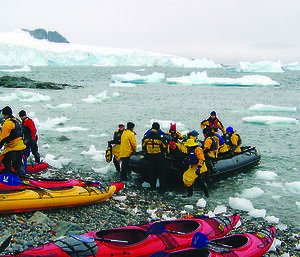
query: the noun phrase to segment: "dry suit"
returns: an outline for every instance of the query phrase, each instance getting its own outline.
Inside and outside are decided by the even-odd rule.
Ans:
[[[0,149],[4,144],[4,149],[0,155],[0,163],[2,162],[5,168],[5,172],[12,172],[12,167],[21,175],[25,174],[24,170],[24,166],[22,160],[23,151],[26,147],[23,141],[22,136],[22,131],[21,122],[13,116],[8,116],[5,120],[2,126],[0,136]]]
[[[120,173],[120,151],[121,137],[124,130],[122,130],[118,129],[118,130],[114,132],[113,140],[109,141],[108,140],[108,145],[110,145],[114,144],[113,148],[112,146],[113,162],[115,167],[118,173],[119,171]]]
[[[241,147],[240,149],[241,143],[242,143],[241,138],[239,134],[235,132],[227,134],[229,135],[229,139],[227,143],[229,147],[229,151],[236,153],[240,153],[241,151]]]
[[[206,178],[205,174],[207,170],[207,167],[206,167],[204,154],[202,149],[195,140],[195,137],[191,137],[193,138],[189,138],[185,143],[186,148],[187,146],[187,153],[189,165],[189,169],[183,174],[183,180],[184,184],[188,187],[188,196],[192,196],[193,194],[193,185],[196,178],[199,177],[199,181],[200,185],[204,192],[205,196],[209,196],[208,189],[206,182]]]
[[[202,129],[206,128],[207,127],[211,129],[214,133],[219,133],[219,129],[221,130],[223,134],[226,134],[226,130],[224,126],[223,125],[219,119],[218,121],[218,118],[213,119],[210,117],[207,119],[202,121],[200,125]]]
[[[149,133],[145,135],[142,141],[142,148],[145,153],[145,157],[151,164],[150,181],[151,189],[156,189],[156,183],[158,177],[159,179],[159,185],[160,183],[159,192],[166,192],[166,178],[165,155],[168,148],[168,144],[163,135],[161,135],[156,129],[151,129]]]

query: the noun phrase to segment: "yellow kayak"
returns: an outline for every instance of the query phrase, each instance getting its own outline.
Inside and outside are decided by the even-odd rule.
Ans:
[[[93,187],[89,187],[73,186],[62,188],[58,190],[44,189],[24,189],[18,190],[14,189],[10,190],[0,190],[0,213],[6,213],[21,212],[41,210],[60,208],[65,208],[98,203],[107,200],[115,192],[116,188],[113,184],[109,187],[103,188]]]

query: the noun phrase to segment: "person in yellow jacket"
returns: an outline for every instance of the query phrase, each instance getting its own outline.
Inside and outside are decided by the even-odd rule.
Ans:
[[[212,161],[217,159],[218,155],[219,143],[217,139],[215,138],[214,134],[210,128],[206,128],[203,130],[203,134],[205,138],[203,145],[204,155],[205,153],[206,164],[210,172],[212,173],[216,172],[216,171],[213,165]]]
[[[120,181],[124,181],[128,180],[128,176],[130,173],[129,161],[132,154],[136,152],[137,148],[137,144],[135,135],[137,134],[133,131],[135,124],[132,122],[127,122],[127,127],[122,134],[121,138],[120,151],[121,166],[120,175]]]
[[[2,172],[12,173],[12,167],[20,176],[25,174],[24,164],[22,162],[23,150],[27,148],[23,141],[21,122],[12,115],[13,114],[12,110],[8,105],[1,110],[4,118],[5,119],[1,129],[0,138],[0,150],[4,145],[4,149],[0,155],[0,163],[2,162],[5,168]]]
[[[229,141],[228,139],[227,144],[229,148],[229,152],[233,155],[236,153],[240,153],[241,152],[241,148],[240,148],[242,141],[240,135],[234,131],[234,129],[230,126],[226,128],[226,131],[229,137]]]
[[[206,182],[206,177],[205,173],[207,172],[207,168],[205,163],[205,159],[204,155],[203,150],[196,140],[199,134],[196,130],[192,130],[189,138],[184,144],[187,149],[187,152],[189,164],[189,168],[183,175],[183,181],[185,186],[187,186],[188,192],[189,193],[183,197],[191,197],[193,194],[193,185],[196,178],[199,177],[199,182],[202,189],[206,197],[210,196],[209,195],[208,188]]]
[[[213,110],[210,114],[210,117],[207,119],[202,121],[200,125],[202,129],[209,128],[215,133],[219,133],[219,130],[221,130],[224,136],[226,134],[226,130],[222,123],[216,116],[216,112],[214,111]]]

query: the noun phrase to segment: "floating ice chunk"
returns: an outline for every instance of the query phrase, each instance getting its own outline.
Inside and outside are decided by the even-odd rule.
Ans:
[[[254,209],[253,205],[252,205],[251,201],[244,198],[236,198],[230,197],[229,200],[229,204],[231,208],[245,211],[249,212]]]
[[[294,182],[286,183],[286,185],[290,188],[300,192],[300,181],[296,181]]]
[[[193,205],[186,205],[183,207],[187,210],[193,210],[194,206],[193,208]]]
[[[64,103],[65,104],[60,104],[56,106],[52,106],[51,104],[46,104],[45,107],[51,109],[64,109],[72,107],[72,104]]]
[[[267,61],[259,61],[261,62],[252,63],[252,64],[248,62],[240,62],[236,65],[235,70],[237,72],[279,72],[281,73],[285,71],[282,69],[282,65],[280,61],[275,62]]]
[[[208,215],[208,217],[212,218],[216,216],[214,212],[213,211],[209,211],[207,215]]]
[[[281,246],[281,244],[282,242],[278,239],[275,238],[269,250],[269,251],[276,252],[276,248],[277,246]]]
[[[15,92],[10,95],[0,97],[0,101],[12,101],[31,102],[51,101],[51,97],[47,95],[44,95],[31,91],[17,89]]]
[[[295,107],[284,107],[271,105],[257,104],[253,106],[247,109],[250,111],[263,112],[297,112],[297,108]]]
[[[111,82],[109,86],[112,87],[125,87],[130,88],[135,87],[138,85],[131,83],[125,83],[118,81],[113,81],[115,82]]]
[[[111,79],[113,83],[114,82],[118,81],[124,83],[142,84],[153,83],[157,83],[162,82],[165,78],[165,77],[164,73],[153,72],[152,74],[143,76],[138,74],[133,73],[119,74],[113,74]]]
[[[266,214],[266,210],[264,209],[254,209],[249,212],[248,213],[249,215],[255,218],[264,218]]]
[[[182,131],[185,127],[185,125],[183,123],[170,120],[161,120],[151,119],[150,121],[150,125],[149,126],[150,128],[153,122],[157,122],[159,123],[161,128],[165,130],[169,130],[171,122],[172,123],[176,123],[177,130],[178,130]]]
[[[111,165],[107,165],[107,166],[99,168],[96,168],[92,167],[93,170],[97,173],[103,174],[107,174],[110,169]]]
[[[251,123],[263,125],[272,125],[276,124],[285,125],[296,125],[300,124],[300,123],[297,119],[285,117],[273,116],[254,116],[250,117],[245,117],[241,119],[246,123]]]
[[[86,155],[95,155],[99,153],[99,151],[97,151],[94,145],[91,145],[89,150],[87,151],[82,151],[81,154]]]
[[[275,172],[271,171],[264,171],[258,170],[256,173],[256,177],[260,179],[267,180],[273,180],[278,176]]]
[[[296,201],[296,203],[295,203],[298,208],[300,208],[300,202]]]
[[[203,208],[205,208],[206,204],[206,200],[202,198],[200,199],[199,199],[196,205],[197,206]]]
[[[29,65],[25,65],[21,68],[13,69],[4,69],[0,70],[0,72],[30,72],[31,70],[31,69]]]
[[[71,159],[65,158],[61,156],[58,160],[55,160],[55,156],[51,154],[46,154],[45,159],[46,162],[50,165],[57,168],[62,168],[64,164],[65,165],[69,164],[71,161]]]
[[[215,214],[217,215],[222,213],[226,213],[227,211],[227,207],[223,206],[217,206],[214,211]]]
[[[272,195],[272,199],[276,200],[280,200],[281,196],[276,195]]]
[[[74,126],[75,127],[65,126],[67,127],[57,128],[56,127],[56,131],[61,132],[66,132],[81,131],[87,131],[88,129],[89,128],[85,128]]]
[[[99,103],[107,100],[111,97],[107,96],[107,90],[106,90],[104,91],[103,92],[96,95],[90,95],[86,98],[82,99],[82,101],[89,103]]]
[[[280,219],[274,216],[266,216],[265,219],[267,221],[270,223],[274,224],[278,224]]]
[[[285,70],[300,70],[300,66],[298,62],[294,62],[289,64],[283,65],[282,69],[283,68]]]
[[[44,123],[38,122],[35,124],[37,125],[39,129],[44,130],[54,130],[56,125],[63,125],[66,121],[70,120],[68,118],[64,117],[58,117],[54,118],[47,118],[47,119]]]
[[[218,78],[214,78],[208,77],[206,71],[202,72],[193,72],[188,76],[176,77],[168,78],[166,79],[169,84],[182,84],[203,85],[222,86],[226,86],[253,87],[276,86],[280,86],[280,84],[268,77],[260,75],[250,75],[244,76],[240,78],[223,78],[225,77]]]
[[[246,189],[242,192],[241,197],[249,199],[257,198],[264,194],[264,191],[260,188],[257,187],[253,187],[249,189]]]

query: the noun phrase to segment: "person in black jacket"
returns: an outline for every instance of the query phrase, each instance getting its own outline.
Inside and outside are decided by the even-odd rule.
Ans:
[[[159,192],[163,194],[166,190],[166,176],[165,159],[165,155],[167,151],[168,147],[168,143],[164,136],[160,132],[159,134],[160,127],[159,123],[155,122],[152,125],[151,129],[147,135],[146,133],[142,141],[142,148],[145,153],[145,158],[148,159],[151,164],[150,179],[150,183],[151,189],[156,189],[156,183],[158,177],[159,179],[159,185],[160,183]]]
[[[112,147],[113,161],[115,167],[117,172],[120,172],[120,151],[121,137],[123,132],[125,128],[125,125],[123,124],[119,124],[118,126],[118,130],[114,132],[113,140],[108,141],[108,146],[111,147]],[[113,145],[115,146],[112,146]]]

